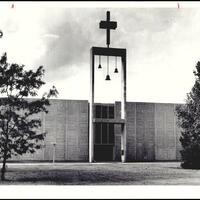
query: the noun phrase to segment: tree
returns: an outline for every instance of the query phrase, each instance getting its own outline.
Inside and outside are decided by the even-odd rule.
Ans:
[[[41,126],[41,120],[38,114],[42,112],[48,113],[47,107],[50,105],[49,98],[58,94],[57,89],[53,86],[48,93],[45,93],[40,99],[36,98],[38,91],[45,82],[41,81],[45,71],[41,65],[36,71],[30,70],[25,70],[25,65],[11,64],[7,63],[7,57],[6,53],[0,58],[0,93],[2,94],[2,98],[0,98],[0,158],[4,161],[1,170],[1,180],[5,180],[6,165],[7,159],[11,158],[12,155],[21,155],[27,153],[34,153],[38,149],[42,147],[41,141],[45,138],[45,134],[38,131]],[[32,97],[32,99],[26,98],[28,97]]]
[[[196,66],[196,70],[193,72],[195,76],[195,83],[191,90],[187,95],[186,102],[185,104],[179,105],[176,108],[176,112],[178,119],[178,125],[181,129],[181,134],[180,141],[182,145],[181,155],[183,163],[180,165],[184,168],[188,168],[199,169],[200,167],[200,62],[198,62]]]

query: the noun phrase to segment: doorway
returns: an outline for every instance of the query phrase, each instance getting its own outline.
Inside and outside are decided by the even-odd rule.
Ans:
[[[95,126],[95,135],[94,154],[94,159],[96,162],[103,161],[114,161],[114,124],[108,123],[96,123]]]
[[[107,161],[114,161],[114,123],[104,123],[100,122],[94,124],[94,159],[96,162]],[[96,104],[95,107],[95,118],[104,119],[114,119],[114,105],[112,104]]]
[[[113,161],[113,145],[95,145],[94,150],[95,154],[94,152],[94,160],[97,162],[112,161]]]

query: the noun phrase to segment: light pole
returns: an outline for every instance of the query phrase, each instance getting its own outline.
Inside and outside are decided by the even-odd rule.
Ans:
[[[55,156],[56,152],[56,145],[57,143],[56,142],[52,142],[53,147],[52,156],[53,156],[52,161],[54,165],[55,161],[56,155]]]

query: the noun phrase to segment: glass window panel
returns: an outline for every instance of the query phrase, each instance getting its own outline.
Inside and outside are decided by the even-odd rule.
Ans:
[[[114,118],[114,106],[109,106],[109,118]]]
[[[109,144],[114,144],[114,124],[109,124]]]
[[[102,106],[102,118],[108,118],[108,114],[107,109],[109,107],[105,106]]]
[[[101,107],[102,106],[98,105],[94,108],[96,108],[95,117],[97,118],[101,118],[102,117],[101,114]]]
[[[97,144],[101,144],[101,125],[102,124],[98,123],[96,124],[95,125],[95,143]]]
[[[102,125],[102,144],[107,144],[108,142],[108,124],[104,123]]]

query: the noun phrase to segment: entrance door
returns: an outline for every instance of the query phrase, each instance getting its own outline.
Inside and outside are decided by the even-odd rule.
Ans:
[[[94,154],[94,160],[97,161],[113,161],[114,159],[114,138],[114,124],[104,123],[96,123],[95,126],[95,137]]]
[[[94,152],[94,160],[98,162],[103,161],[113,161],[113,145],[95,145],[94,150],[95,154]]]

